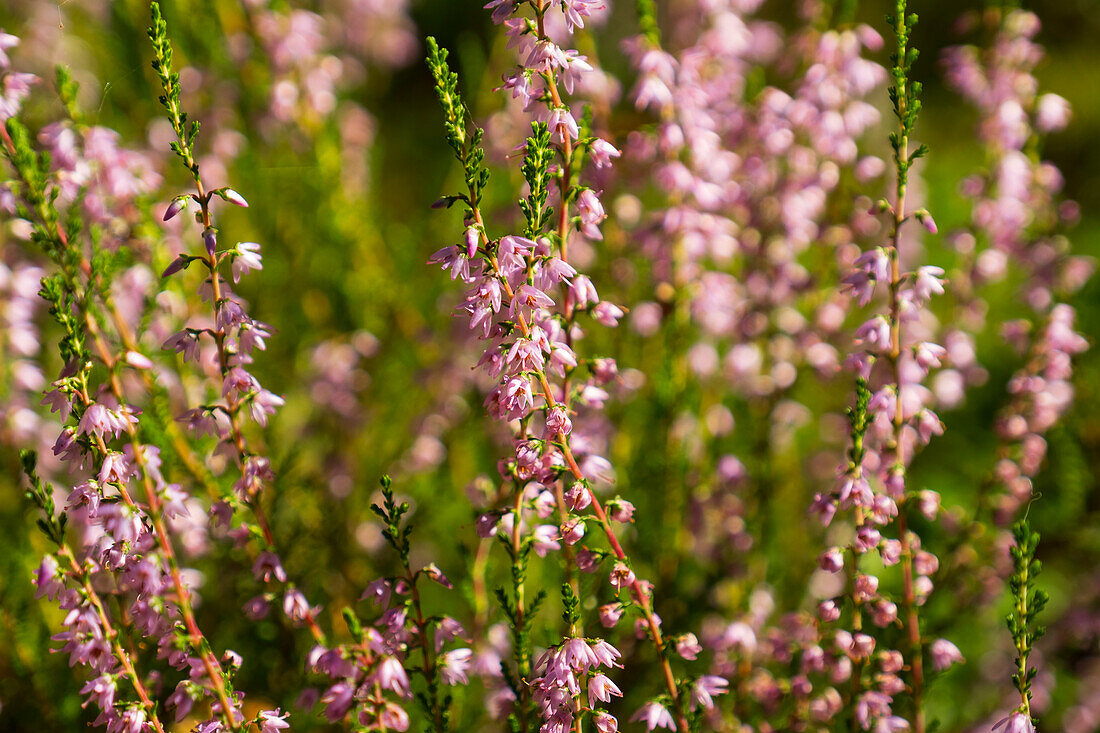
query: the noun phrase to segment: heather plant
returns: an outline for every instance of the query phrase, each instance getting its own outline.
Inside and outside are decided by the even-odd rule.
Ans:
[[[760,731],[1091,731],[1100,717],[1096,573],[1096,323],[1095,113],[1086,65],[1095,22],[1068,5],[989,3],[714,0],[494,0],[477,4],[356,0],[62,4],[13,0],[0,13],[0,305],[0,717],[0,729],[144,731]]]

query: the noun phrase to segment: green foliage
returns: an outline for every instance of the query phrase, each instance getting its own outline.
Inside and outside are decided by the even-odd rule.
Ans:
[[[561,589],[563,609],[562,618],[570,629],[575,629],[580,622],[579,601],[572,587],[569,583],[563,583]]]
[[[402,522],[403,517],[409,512],[410,507],[407,502],[397,503],[394,497],[391,480],[388,476],[384,476],[380,479],[384,500],[383,505],[371,504],[371,510],[381,518],[385,524],[383,535],[389,545],[399,554],[404,565],[408,569],[410,548],[409,537],[412,531],[412,525]]]
[[[79,84],[73,78],[69,69],[63,66],[57,66],[55,70],[55,83],[58,95],[65,108],[69,118],[78,123],[83,120],[83,114],[77,103],[77,96],[79,89]]]
[[[635,0],[635,6],[639,31],[652,47],[661,47],[661,36],[657,16],[657,9],[655,0]]]
[[[1035,557],[1040,537],[1038,533],[1032,531],[1026,518],[1017,522],[1013,527],[1014,546],[1010,548],[1014,570],[1008,581],[1010,594],[1013,601],[1013,609],[1005,618],[1017,652],[1017,668],[1011,677],[1021,697],[1020,712],[1030,716],[1031,687],[1038,669],[1029,665],[1029,657],[1035,642],[1044,635],[1045,629],[1037,624],[1037,618],[1049,601],[1048,593],[1037,587],[1037,579],[1041,571],[1041,562]]]
[[[36,521],[37,526],[55,545],[60,546],[64,543],[68,515],[64,512],[57,515],[53,498],[53,487],[47,483],[42,481],[37,472],[37,454],[32,450],[21,450],[20,455],[23,471],[29,482],[30,486],[26,493],[28,498],[41,510],[43,516]]]
[[[459,75],[452,71],[447,63],[448,51],[440,47],[432,36],[425,39],[429,49],[427,63],[434,82],[436,94],[444,113],[444,123],[447,141],[463,169],[468,193],[443,197],[448,206],[455,200],[464,200],[472,209],[480,206],[484,190],[488,183],[489,171],[484,165],[483,130],[477,126],[458,89]]]
[[[849,470],[853,470],[862,465],[865,448],[864,441],[865,435],[870,425],[869,403],[872,395],[865,378],[860,377],[856,379],[855,391],[856,403],[847,409],[847,415],[850,427],[850,445],[848,449],[849,463]]]
[[[166,111],[178,140],[170,142],[170,147],[183,162],[197,181],[199,177],[199,167],[194,157],[193,146],[200,129],[200,123],[196,121],[188,122],[188,115],[181,108],[181,89],[179,73],[173,70],[172,61],[173,51],[167,32],[167,24],[162,15],[159,3],[154,0],[150,5],[153,24],[147,29],[147,34],[153,46],[154,57],[151,63],[164,93],[158,97]]]
[[[906,0],[896,0],[896,13],[886,16],[887,22],[894,31],[896,40],[896,49],[891,56],[892,67],[890,72],[893,83],[889,90],[889,96],[893,106],[894,113],[900,124],[900,130],[890,134],[898,180],[898,189],[903,192],[908,181],[908,173],[914,161],[926,155],[928,148],[923,143],[910,153],[907,149],[909,138],[913,132],[921,107],[922,82],[910,80],[911,69],[919,54],[918,49],[909,46],[911,33],[918,20],[917,13],[907,13]]]
[[[521,170],[529,189],[529,194],[518,202],[526,221],[525,236],[533,239],[543,232],[547,222],[552,216],[553,208],[547,207],[548,189],[550,177],[549,170],[554,158],[554,152],[550,142],[550,135],[547,124],[536,122],[531,124],[532,134],[526,141],[524,161]]]

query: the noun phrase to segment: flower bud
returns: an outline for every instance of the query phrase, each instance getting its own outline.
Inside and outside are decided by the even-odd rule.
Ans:
[[[170,203],[163,216],[163,221],[167,222],[176,216],[182,210],[186,207],[186,197],[175,197]]]
[[[227,201],[243,208],[247,208],[249,205],[242,195],[231,188],[225,188],[223,194],[223,198]]]

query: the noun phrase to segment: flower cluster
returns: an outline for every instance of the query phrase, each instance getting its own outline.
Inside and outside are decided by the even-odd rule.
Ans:
[[[1033,12],[1014,10],[985,16],[992,39],[988,47],[960,46],[948,49],[944,58],[948,81],[979,113],[979,136],[989,162],[988,171],[970,176],[961,182],[960,191],[972,202],[971,229],[954,234],[955,244],[969,266],[960,273],[964,288],[977,292],[984,286],[1005,279],[1013,269],[1022,272],[1021,297],[1035,315],[1002,323],[1002,337],[1028,359],[1008,384],[1009,404],[998,419],[997,432],[1004,445],[994,472],[998,484],[1006,488],[997,505],[998,523],[1005,527],[1033,494],[1031,482],[1046,455],[1045,434],[1069,408],[1073,398],[1071,358],[1087,349],[1087,342],[1074,331],[1075,309],[1058,299],[1074,294],[1084,283],[1094,267],[1089,259],[1071,254],[1063,230],[1080,216],[1075,202],[1059,199],[1064,180],[1058,168],[1037,155],[1043,139],[1067,126],[1071,114],[1068,102],[1057,94],[1041,93],[1033,72],[1044,52],[1034,39],[1041,26]],[[981,302],[973,297],[970,320],[981,321]]]
[[[308,662],[311,671],[336,680],[320,696],[326,718],[334,723],[354,712],[357,722],[367,730],[409,730],[409,714],[399,701],[413,698],[410,676],[414,670],[424,677],[427,690],[420,697],[435,730],[444,731],[448,725],[450,696],[443,693],[441,686],[467,685],[472,655],[471,649],[452,645],[466,635],[462,625],[450,616],[426,616],[417,584],[423,577],[451,590],[451,583],[435,563],[413,571],[410,565],[409,526],[403,519],[410,506],[396,503],[388,477],[382,480],[384,504],[372,507],[386,525],[382,535],[399,554],[405,572],[402,576],[381,578],[370,583],[360,599],[372,601],[384,611],[372,626],[365,627],[352,609],[345,609],[344,616],[355,642],[330,648],[318,644],[310,652]],[[307,708],[317,701],[316,691],[311,691],[301,700]],[[420,666],[415,668],[409,664],[409,656],[415,653],[420,655]]]
[[[429,152],[398,108],[374,118],[358,99],[416,97],[416,88],[386,91],[389,75],[417,53],[408,0],[251,1],[179,20],[190,67],[177,68],[159,4],[151,2],[153,66],[166,116],[103,126],[146,81],[137,74],[109,79],[91,115],[93,63],[56,74],[56,100],[39,104],[48,49],[125,11],[91,0],[44,23],[40,4],[14,0],[2,15],[25,15],[24,42],[0,30],[0,462],[18,474],[47,542],[0,549],[2,572],[34,581],[4,586],[16,604],[0,613],[0,669],[74,666],[82,679],[47,717],[123,733],[271,733],[326,725],[372,731],[505,729],[520,733],[856,730],[917,733],[943,729],[1091,731],[1098,714],[1096,592],[1081,582],[1040,647],[1037,524],[1051,537],[1053,598],[1066,596],[1065,559],[1089,558],[1086,491],[1094,431],[1058,429],[1086,389],[1089,305],[1073,300],[1093,270],[1064,234],[1081,213],[1042,147],[1071,118],[1068,101],[1040,90],[1036,15],[1008,7],[963,16],[962,31],[982,30],[982,43],[947,50],[946,79],[976,111],[981,169],[961,181],[958,229],[942,237],[924,204],[916,130],[921,101],[907,0],[891,3],[892,50],[849,2],[804,1],[782,18],[755,0],[634,0],[634,14],[605,0],[482,0],[495,42],[470,67],[504,71],[494,95],[467,107],[445,50],[428,38],[428,63],[460,184],[431,208],[461,212],[455,238],[428,258],[461,294],[440,297],[418,247],[438,230],[385,218],[391,203],[427,198],[444,173],[398,166],[406,146]],[[0,675],[5,716],[42,706],[45,675]],[[596,32],[631,16],[617,80]],[[361,478],[388,472],[401,479],[407,501],[384,479],[375,505]],[[874,99],[887,79],[895,126],[887,139]],[[1008,636],[985,622],[1008,585]],[[1060,712],[1053,687],[1073,673],[1077,703]],[[992,421],[984,413],[1000,389],[973,389],[999,378],[1008,393]],[[22,623],[32,595],[49,602],[39,624]],[[938,188],[951,169],[937,152],[926,178]],[[381,191],[370,146],[387,134]],[[451,323],[445,334],[422,316],[433,309]]]
[[[229,262],[233,283],[262,266],[259,244],[248,242],[222,249],[218,245],[218,230],[214,227],[211,203],[214,198],[245,208],[248,202],[231,187],[206,190],[192,149],[197,129],[180,109],[180,82],[171,65],[172,56],[164,22],[154,4],[154,24],[149,33],[156,51],[154,65],[165,93],[161,99],[178,139],[172,147],[194,181],[195,193],[175,196],[162,217],[169,222],[192,204],[197,205],[196,221],[202,226],[203,255],[179,254],[162,274],[167,278],[198,262],[207,271],[198,293],[211,307],[211,316],[172,334],[163,345],[204,368],[212,381],[220,386],[220,397],[188,410],[179,418],[197,435],[211,434],[218,440],[214,452],[234,460],[240,473],[229,496],[214,496],[211,513],[215,526],[219,526],[238,542],[245,543],[254,536],[263,547],[252,568],[257,580],[281,584],[283,614],[295,625],[307,625],[317,642],[325,638],[316,621],[319,608],[311,607],[303,594],[289,581],[277,554],[262,502],[263,489],[275,478],[269,458],[250,449],[244,433],[244,420],[248,418],[262,427],[285,400],[264,388],[248,370],[254,350],[265,350],[271,327],[248,316],[245,302],[235,295],[220,269]],[[276,593],[270,592],[250,600],[245,609],[253,618],[265,615]],[[234,510],[246,505],[256,519],[256,526],[245,521],[233,528]]]
[[[175,542],[188,552],[202,551],[205,522],[187,490],[169,480],[163,470],[162,445],[145,442],[147,429],[170,440],[180,436],[166,425],[142,424],[142,411],[133,404],[128,385],[140,388],[159,414],[154,361],[142,351],[131,330],[145,305],[132,302],[133,284],[118,289],[112,281],[119,248],[137,218],[134,199],[160,182],[141,154],[116,149],[115,133],[81,125],[76,113],[71,121],[47,126],[39,136],[47,150],[39,153],[31,144],[27,130],[12,119],[3,135],[4,153],[16,177],[12,189],[13,211],[34,230],[32,239],[52,262],[55,272],[43,279],[41,293],[63,335],[59,347],[65,366],[44,401],[68,423],[54,445],[54,453],[76,478],[63,512],[56,515],[51,486],[44,484],[37,472],[37,458],[25,453],[24,469],[31,481],[35,501],[45,514],[41,525],[58,549],[44,559],[35,578],[40,594],[56,600],[67,613],[64,632],[55,637],[70,655],[70,664],[85,664],[97,675],[83,690],[102,712],[97,722],[112,731],[165,730],[134,643],[157,649],[157,657],[185,676],[165,702],[178,720],[190,715],[196,703],[209,704],[209,714],[196,728],[204,733],[255,727],[265,733],[287,727],[284,714],[269,710],[248,721],[240,708],[243,695],[234,690],[232,679],[242,661],[238,654],[228,650],[219,660],[196,620],[194,599],[199,576],[181,565]],[[158,72],[177,85],[175,95],[166,87],[165,105],[178,104],[178,81],[172,75],[163,24],[154,5],[154,30],[151,33],[158,51]],[[75,113],[75,85],[63,74],[58,77],[62,97]],[[132,269],[119,278],[141,283],[140,268]],[[65,534],[71,526],[79,532],[75,545]],[[174,445],[182,459],[187,449]],[[175,201],[169,215],[182,208]]]
[[[539,674],[531,683],[534,690],[534,699],[545,721],[541,729],[545,733],[566,733],[573,729],[574,717],[588,714],[599,733],[613,733],[618,730],[616,718],[597,709],[597,704],[610,702],[612,696],[621,696],[622,692],[612,680],[598,669],[602,667],[622,667],[615,661],[622,655],[604,640],[589,641],[580,637],[563,640],[560,645],[545,652],[534,667]],[[662,725],[672,728],[671,716],[664,710]],[[587,706],[581,697],[586,692]]]
[[[888,243],[863,252],[843,284],[862,306],[872,302],[877,291],[886,293],[883,309],[855,329],[855,344],[859,347],[846,362],[857,375],[856,401],[849,411],[852,441],[835,490],[817,496],[812,508],[827,525],[839,510],[852,513],[855,535],[847,549],[851,559],[846,563],[842,549],[832,548],[821,555],[820,568],[831,574],[847,570],[848,629],[839,629],[832,640],[837,652],[849,658],[856,715],[862,729],[923,731],[924,643],[917,612],[932,590],[939,559],[920,546],[920,539],[909,527],[909,515],[914,509],[931,522],[939,512],[939,497],[934,491],[912,491],[907,485],[907,468],[917,450],[945,429],[930,405],[932,394],[923,384],[931,370],[942,365],[948,350],[931,340],[924,314],[932,296],[944,294],[943,268],[921,265],[907,271],[901,247],[903,225],[918,220],[932,234],[937,229],[927,210],[908,211],[906,200],[912,166],[927,150],[921,145],[910,151],[909,144],[920,108],[920,84],[908,77],[916,52],[907,44],[916,15],[907,14],[904,0],[891,18],[897,40],[891,97],[900,129],[891,137],[896,171],[895,200],[879,204],[892,220]],[[879,578],[860,567],[863,556],[876,551],[885,567],[900,567],[903,591],[895,601],[880,588]],[[864,616],[881,629],[900,623],[905,632],[906,653],[882,648],[863,626]],[[951,641],[938,640],[929,647],[934,669],[942,670],[963,658]],[[831,598],[819,604],[819,615],[824,622],[839,622],[844,610],[843,602]],[[914,707],[907,718],[893,711],[894,695],[909,689]],[[908,684],[898,675],[908,667]],[[893,527],[896,537],[883,533]]]
[[[590,522],[600,527],[618,561],[609,576],[616,591],[628,589],[642,615],[641,626],[661,653],[665,643],[645,584],[632,572],[610,522],[629,521],[633,509],[627,501],[608,505],[609,515],[594,489],[614,479],[609,461],[593,450],[600,442],[591,438],[577,412],[600,409],[609,396],[604,387],[618,376],[614,359],[579,358],[572,345],[584,335],[580,318],[585,315],[606,326],[615,326],[624,313],[620,307],[600,299],[593,281],[570,264],[570,246],[602,237],[598,225],[607,217],[596,191],[580,182],[585,162],[606,169],[620,153],[611,143],[592,134],[565,97],[592,67],[583,55],[555,44],[546,30],[557,6],[549,2],[496,0],[487,6],[517,52],[521,65],[505,77],[503,87],[535,117],[525,146],[522,170],[529,193],[519,202],[526,224],[522,235],[489,236],[479,204],[489,175],[482,166],[481,131],[470,123],[457,91],[457,78],[446,68],[446,55],[433,46],[429,60],[447,120],[448,141],[465,170],[468,192],[443,199],[447,205],[460,200],[466,204],[464,243],[439,249],[430,260],[470,286],[461,310],[478,336],[490,343],[478,364],[497,382],[484,403],[491,417],[514,424],[513,453],[498,464],[500,476],[513,485],[511,509],[483,516],[478,525],[483,536],[512,535],[504,542],[513,561],[514,595],[507,607],[515,634],[516,671],[521,680],[531,672],[526,642],[523,579],[530,549],[540,556],[562,549],[567,577],[576,591],[576,571],[595,572],[604,553],[585,546],[573,555]],[[561,4],[568,32],[575,32],[600,3],[570,2]],[[687,730],[677,686],[666,659],[661,660],[665,681],[676,711],[678,729]],[[532,510],[543,519],[556,513],[560,524],[528,528],[524,514]],[[560,725],[559,709],[542,707],[544,726]],[[530,693],[524,688],[514,690],[523,717]]]
[[[644,337],[663,335],[681,386],[664,408],[678,415],[668,435],[685,455],[714,455],[714,462],[700,467],[700,478],[720,488],[692,497],[690,541],[700,555],[740,566],[755,541],[744,515],[769,503],[773,480],[769,464],[810,416],[795,394],[805,380],[832,380],[839,371],[840,351],[847,346],[844,320],[852,300],[833,288],[837,269],[850,263],[852,245],[880,231],[866,193],[880,182],[885,165],[864,138],[880,117],[867,99],[883,82],[886,70],[866,57],[882,46],[881,38],[868,25],[829,27],[820,4],[802,7],[807,24],[786,38],[781,28],[754,16],[759,2],[690,4],[663,47],[654,18],[642,27],[651,29],[627,44],[640,78],[634,90],[635,105],[658,118],[652,130],[631,136],[629,157],[654,170],[653,180],[668,206],[641,229],[641,242],[654,264],[655,300],[634,307],[632,325]],[[738,426],[731,403],[752,405],[753,424]],[[771,441],[736,441],[754,431],[769,432]],[[757,80],[764,69],[771,83],[757,89]]]

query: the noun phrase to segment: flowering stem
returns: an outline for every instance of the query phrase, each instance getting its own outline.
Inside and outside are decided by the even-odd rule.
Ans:
[[[666,655],[664,640],[649,599],[636,577],[630,584],[632,594],[644,616],[650,637],[656,649],[664,681],[672,699],[679,733],[687,733],[689,728],[673,673]],[[595,493],[588,484],[587,478],[575,459],[566,434],[559,433],[555,444],[561,449],[569,472],[584,485],[591,502],[591,507],[617,559],[623,562],[630,561],[618,539],[607,515]],[[558,404],[544,370],[533,370],[540,387],[541,394],[548,408],[555,408]],[[471,204],[475,222],[481,234],[482,246],[488,253],[490,242],[485,232],[484,221],[479,207]],[[506,278],[501,274],[496,257],[490,254],[489,262],[501,282],[505,294],[510,300],[514,297],[514,293]],[[531,333],[523,314],[518,314],[517,324],[525,338]]]
[[[560,259],[568,264],[568,241],[570,232],[569,201],[572,175],[573,155],[573,139],[567,135],[563,139],[560,166],[561,170],[558,181],[561,202],[557,229]],[[573,347],[572,326],[576,318],[572,294],[568,282],[563,282],[561,286],[565,317],[564,333],[567,346]],[[579,595],[579,583],[573,547],[567,543],[562,546],[566,578],[575,594]],[[560,521],[564,524],[569,514],[564,495],[564,477],[554,484],[554,493]],[[536,16],[536,32],[539,39],[549,41],[544,25],[545,13],[550,3],[540,1],[534,5]],[[564,106],[557,84],[556,75],[552,69],[544,74],[551,97],[552,104],[556,107]],[[562,378],[561,393],[568,404],[570,392],[570,372],[566,371]],[[580,717],[575,724],[580,725]],[[567,413],[570,407],[566,404]]]
[[[896,172],[896,185],[891,234],[888,247],[890,311],[889,317],[890,345],[887,355],[893,368],[894,398],[893,434],[890,443],[894,453],[894,462],[890,469],[902,485],[902,494],[898,501],[898,529],[901,546],[901,562],[903,581],[903,615],[910,650],[911,691],[913,703],[913,733],[924,733],[925,727],[922,705],[923,685],[923,651],[914,589],[912,563],[913,551],[907,525],[905,483],[906,464],[902,436],[905,420],[902,391],[901,285],[903,280],[900,269],[900,236],[902,226],[909,217],[905,213],[908,173],[914,160],[924,154],[923,145],[910,156],[909,141],[920,107],[920,85],[909,81],[909,71],[918,52],[908,45],[910,32],[917,19],[915,14],[907,14],[906,0],[896,0],[896,13],[890,20],[895,31],[896,47],[892,72],[894,84],[890,91],[900,129],[891,135]]]
[[[526,641],[525,588],[525,560],[523,554],[521,535],[521,513],[524,488],[519,481],[515,481],[514,504],[513,509],[511,539],[512,573],[514,592],[514,605],[513,624],[515,648],[514,654],[518,677],[517,706],[519,713],[520,730],[525,733],[528,729],[528,700],[531,693],[526,681],[530,676],[530,655]]]
[[[510,304],[515,304],[516,293],[500,266],[491,239],[488,235],[480,205],[482,191],[487,181],[488,173],[481,164],[484,155],[480,147],[481,131],[470,120],[470,114],[457,92],[457,76],[446,66],[446,54],[438,48],[433,39],[428,39],[431,52],[428,60],[437,84],[437,92],[444,109],[448,141],[465,172],[466,193],[444,199],[448,205],[456,200],[463,200],[467,207],[468,232],[476,233],[470,244],[470,258],[476,254],[484,258],[503,295]],[[656,649],[664,680],[672,703],[677,732],[688,733],[689,727],[677,685],[667,657],[665,643],[648,597],[636,576],[630,583],[632,594],[645,619],[649,635]],[[557,429],[550,442],[560,450],[568,471],[584,488],[590,501],[590,506],[617,560],[629,565],[628,558],[613,530],[608,516],[573,454],[567,430]],[[524,371],[524,378],[534,379],[547,411],[568,408],[557,401],[544,366],[533,365]],[[531,339],[532,327],[521,309],[514,309],[515,327],[523,338]],[[531,4],[540,16],[549,5],[542,0],[534,0]],[[569,191],[567,186],[560,206],[567,208]],[[549,88],[554,76],[548,73],[544,75]],[[518,510],[521,502],[517,496],[515,522],[519,521]],[[529,205],[528,209],[537,223],[539,217]],[[569,221],[567,217],[563,231],[568,234]],[[527,232],[537,237],[537,230]],[[570,138],[570,134],[562,134],[563,139]],[[473,129],[472,134],[467,128],[468,123]]]
[[[123,428],[131,445],[138,476],[143,488],[148,508],[146,514],[150,520],[159,547],[169,571],[176,594],[178,606],[192,646],[199,654],[222,707],[222,715],[231,730],[238,730],[239,726],[230,712],[233,708],[220,667],[194,617],[189,592],[183,583],[175,553],[164,520],[159,495],[146,461],[145,448],[133,423],[126,421]],[[80,316],[86,331],[108,371],[110,390],[121,408],[127,405],[116,368],[118,362],[104,340],[93,312],[90,291],[80,280],[81,256],[73,257],[73,248],[64,229],[44,196],[35,195],[34,212],[38,219],[37,224],[51,243],[46,245],[51,256],[61,269],[66,285],[80,304]],[[30,193],[37,189],[26,167],[34,162],[24,159],[8,131],[4,129],[3,144],[14,167]],[[126,486],[120,482],[117,487],[124,502],[135,511],[141,511]],[[102,436],[95,433],[93,443],[103,458],[110,452]],[[85,381],[79,395],[86,405],[93,404]]]
[[[151,5],[153,24],[149,31],[155,54],[153,64],[165,94],[159,99],[167,112],[177,139],[171,147],[187,169],[195,184],[195,193],[189,197],[199,204],[204,241],[207,247],[206,256],[198,258],[206,267],[210,275],[212,309],[215,326],[210,331],[216,346],[220,374],[224,383],[232,368],[225,324],[221,322],[220,309],[225,306],[219,267],[226,257],[216,252],[216,234],[210,209],[210,202],[214,194],[240,205],[247,205],[239,195],[229,189],[206,191],[194,156],[193,143],[199,128],[195,121],[188,123],[186,114],[181,109],[178,75],[172,71],[172,51],[158,3],[154,1]],[[231,390],[223,390],[227,405],[222,409],[230,421],[229,437],[235,449],[239,464],[244,472],[252,454],[247,445],[241,426],[242,400]],[[275,542],[257,489],[250,485],[244,493],[244,502],[251,510],[258,524],[265,550],[274,551]],[[302,616],[317,643],[325,644],[325,635],[316,621],[314,609],[307,609]]]
[[[149,722],[157,733],[165,733],[165,729],[157,714],[156,705],[149,695],[134,665],[130,655],[118,640],[119,632],[114,628],[99,596],[92,585],[89,573],[81,565],[66,542],[59,545],[58,554],[66,560],[71,568],[72,575],[80,584],[84,594],[94,607],[106,637],[110,642],[114,655],[134,688],[149,718]]]

